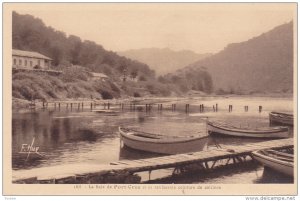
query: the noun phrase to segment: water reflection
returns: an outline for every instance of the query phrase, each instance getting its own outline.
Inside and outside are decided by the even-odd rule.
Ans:
[[[273,169],[266,167],[263,168],[263,173],[261,177],[256,180],[255,183],[294,183],[294,179],[293,177],[289,177],[283,174],[273,170]]]
[[[133,127],[142,131],[166,135],[183,136],[207,136],[206,123],[207,118],[225,121],[238,126],[258,127],[263,126],[269,126],[268,111],[282,107],[289,108],[293,105],[291,100],[283,99],[251,99],[246,98],[234,99],[226,99],[222,104],[219,99],[208,98],[204,98],[200,101],[196,99],[191,100],[190,113],[181,112],[180,107],[180,103],[177,103],[176,111],[165,110],[159,113],[155,108],[149,113],[143,110],[131,112],[126,111],[113,113],[113,115],[93,112],[86,110],[77,110],[69,111],[62,109],[59,111],[50,111],[44,110],[25,113],[13,113],[12,126],[12,168],[19,169],[48,166],[71,163],[90,163],[105,164],[122,159],[136,159],[154,157],[160,155],[135,150],[125,147],[120,148],[120,143],[118,131],[119,126]],[[204,149],[219,148],[228,145],[240,145],[265,140],[263,139],[239,138],[218,136],[209,136],[207,139],[207,147]],[[18,154],[22,144],[30,144],[35,137],[35,145],[40,147],[40,151],[46,153],[46,158],[30,158],[27,162],[24,157]],[[219,112],[215,113],[206,109],[206,113],[199,113],[199,107],[197,104],[213,105],[218,101]],[[264,181],[252,176],[253,172],[246,171],[238,173],[248,175],[248,182],[254,182],[258,183]],[[232,114],[224,109],[229,102],[234,106]],[[257,110],[259,104],[263,105],[263,112],[259,114]],[[243,112],[245,104],[249,105],[249,112]],[[175,101],[168,103],[170,104],[175,103]]]

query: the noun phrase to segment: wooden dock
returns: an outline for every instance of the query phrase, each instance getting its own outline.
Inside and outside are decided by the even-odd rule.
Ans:
[[[235,163],[241,163],[247,161],[252,160],[251,152],[263,149],[288,149],[293,148],[294,140],[291,138],[285,139],[273,140],[255,143],[250,143],[246,145],[236,146],[227,146],[220,149],[215,148],[208,150],[196,152],[143,159],[135,160],[121,160],[105,165],[74,164],[49,167],[38,168],[27,170],[19,170],[13,171],[13,182],[16,183],[102,183],[105,179],[103,181],[103,177],[114,175],[123,175],[122,179],[127,179],[131,174],[131,177],[135,173],[148,171],[150,176],[151,171],[160,169],[175,168],[173,173],[185,171],[187,166],[196,165],[199,169],[208,170],[213,170],[218,161],[222,160],[224,165]],[[124,175],[128,175],[125,178]]]

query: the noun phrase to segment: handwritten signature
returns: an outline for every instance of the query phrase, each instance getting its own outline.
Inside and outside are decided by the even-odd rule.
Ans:
[[[27,154],[27,156],[26,161],[27,161],[30,155],[30,154],[34,153],[32,154],[36,154],[42,157],[45,156],[39,152],[38,152],[40,147],[38,146],[34,146],[35,139],[34,137],[31,143],[32,144],[22,144],[21,149],[19,153],[22,154]]]

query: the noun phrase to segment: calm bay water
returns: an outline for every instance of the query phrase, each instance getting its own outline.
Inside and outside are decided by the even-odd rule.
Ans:
[[[158,112],[155,106],[152,111],[147,113],[144,111],[122,111],[112,114],[108,114],[92,112],[87,109],[81,110],[73,109],[73,112],[62,107],[60,111],[55,111],[52,109],[13,113],[12,126],[12,165],[13,169],[26,169],[74,163],[106,164],[123,159],[133,159],[153,157],[160,155],[134,150],[120,146],[120,141],[118,131],[118,126],[124,126],[131,127],[148,132],[159,133],[166,135],[198,135],[203,136],[207,135],[206,130],[206,119],[216,119],[224,121],[240,126],[256,127],[269,126],[268,113],[273,110],[284,111],[293,111],[293,101],[289,98],[246,98],[242,97],[222,98],[208,98],[178,99],[171,99],[164,104],[171,104],[176,103],[177,111],[165,110]],[[201,174],[186,175],[181,177],[169,177],[171,170],[166,170],[154,171],[151,177],[153,179],[162,177],[166,178],[154,181],[154,183],[222,183],[279,183],[292,182],[284,177],[277,177],[270,171],[266,171],[262,166],[255,164],[251,164],[244,167],[233,167],[229,169],[224,169],[218,170],[204,176]],[[203,149],[207,149],[231,145],[242,145],[250,142],[263,141],[260,139],[252,139],[212,137],[207,137],[207,146]],[[34,146],[39,146],[39,152],[45,153],[46,157],[41,159],[30,158],[25,162],[26,156],[18,154],[23,144],[31,144],[34,138]],[[203,104],[208,107],[218,103],[218,112],[213,112],[212,109],[206,108],[204,113],[199,113],[199,104]],[[190,114],[185,114],[184,108],[186,103],[190,103]],[[229,113],[228,108],[229,104],[233,105],[233,112]],[[245,113],[244,108],[245,105],[249,106],[249,111]],[[261,104],[263,111],[259,113],[258,108]],[[149,177],[142,174],[142,178]],[[98,109],[103,109],[100,105]],[[291,138],[294,132],[291,132]]]

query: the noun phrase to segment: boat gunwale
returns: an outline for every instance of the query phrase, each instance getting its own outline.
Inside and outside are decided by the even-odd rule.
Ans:
[[[280,112],[272,111],[268,114],[271,115],[275,115],[284,116],[288,117],[293,118],[294,114],[293,116],[293,113],[288,113]]]
[[[270,134],[283,132],[287,132],[289,131],[288,127],[286,127],[282,126],[277,128],[273,128],[269,130],[248,130],[241,128],[232,127],[232,129],[229,128],[231,127],[224,125],[225,126],[220,125],[216,125],[216,123],[209,121],[207,121],[207,124],[210,126],[223,130],[233,132],[246,133],[258,135],[263,134]]]
[[[286,166],[287,167],[291,167],[293,168],[294,167],[293,163],[294,164],[293,162],[284,161],[277,159],[273,157],[271,157],[261,153],[262,150],[258,150],[260,151],[256,151],[252,152],[252,155],[255,157],[257,157],[271,162]]]
[[[170,139],[174,139],[172,141],[168,140],[169,139],[168,138],[161,138],[156,139],[144,137],[132,135],[130,135],[123,131],[121,127],[119,127],[119,131],[122,137],[126,138],[130,140],[147,143],[162,144],[176,144],[189,142],[203,139],[208,137],[208,135],[204,136],[194,137],[187,137],[173,138],[169,138]],[[164,141],[159,141],[162,140]],[[162,134],[161,136],[163,136]]]

